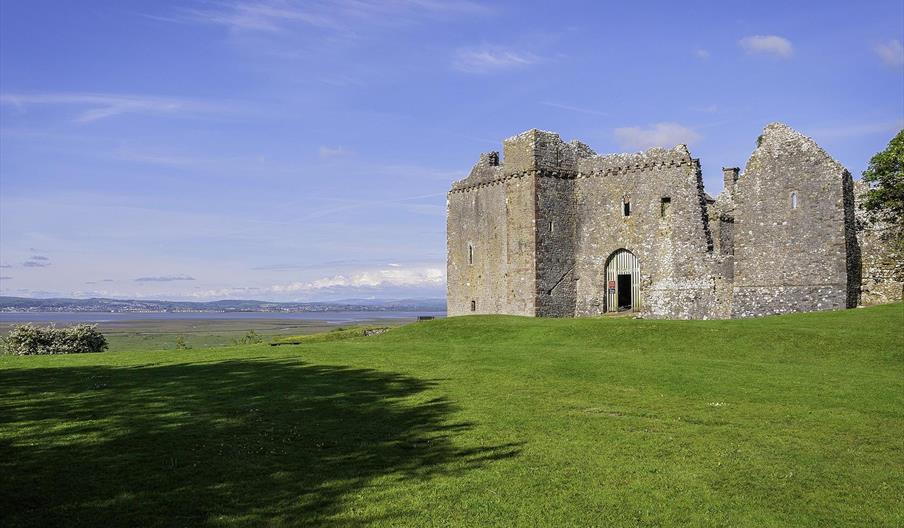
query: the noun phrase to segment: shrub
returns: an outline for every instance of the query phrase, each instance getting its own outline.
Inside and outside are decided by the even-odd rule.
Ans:
[[[233,343],[236,345],[240,345],[257,344],[262,343],[263,339],[256,331],[252,329],[247,332],[242,338],[238,339],[233,339]]]
[[[65,354],[101,352],[108,348],[105,336],[97,330],[97,325],[82,324],[63,328],[57,328],[53,325],[45,327],[39,327],[33,324],[14,325],[10,330],[5,341],[7,353],[17,355]]]
[[[177,351],[178,350],[188,350],[192,348],[191,346],[187,344],[187,343],[182,335],[178,335],[176,338],[175,343]]]

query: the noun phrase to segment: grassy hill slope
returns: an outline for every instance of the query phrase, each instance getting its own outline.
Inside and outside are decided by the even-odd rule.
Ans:
[[[496,316],[456,318],[409,325],[374,337],[275,347],[264,345],[180,351],[133,351],[62,357],[0,357],[0,524],[7,526],[187,526],[367,526],[901,526],[904,520],[904,310],[900,304],[865,309],[734,321],[650,321],[623,319],[550,320]]]

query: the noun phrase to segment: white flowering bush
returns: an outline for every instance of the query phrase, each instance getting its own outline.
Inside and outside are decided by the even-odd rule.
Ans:
[[[108,346],[105,336],[97,329],[97,325],[82,324],[63,328],[57,328],[53,325],[42,328],[31,323],[12,326],[5,340],[5,346],[7,354],[20,355],[66,354],[100,352],[106,350]]]

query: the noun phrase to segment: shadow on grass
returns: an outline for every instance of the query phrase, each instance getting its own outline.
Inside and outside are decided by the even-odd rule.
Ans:
[[[7,526],[179,526],[203,524],[267,525],[272,524],[364,525],[377,519],[340,515],[357,492],[392,481],[455,474],[518,454],[518,445],[457,447],[451,438],[472,424],[450,422],[451,402],[424,394],[434,382],[373,370],[309,365],[293,361],[247,360],[128,368],[88,367],[7,370],[0,373],[0,524]],[[381,489],[375,496],[386,497],[382,517],[404,523],[409,512],[397,490]]]

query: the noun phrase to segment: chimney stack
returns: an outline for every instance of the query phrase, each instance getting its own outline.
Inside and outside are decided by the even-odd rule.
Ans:
[[[733,195],[735,190],[735,185],[738,179],[739,175],[739,167],[722,167],[723,175],[723,180],[724,190],[728,192],[729,195]]]

